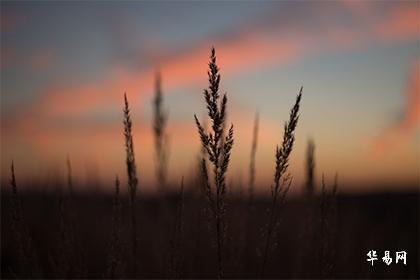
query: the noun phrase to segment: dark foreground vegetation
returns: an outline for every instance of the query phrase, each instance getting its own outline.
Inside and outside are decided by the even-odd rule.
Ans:
[[[28,193],[20,196],[23,202],[22,213],[26,230],[30,239],[32,255],[22,259],[19,252],[21,245],[16,242],[29,242],[25,239],[17,241],[19,234],[10,226],[13,222],[10,213],[12,199],[10,193],[2,193],[1,214],[1,270],[2,278],[108,278],[112,277],[127,278],[217,278],[216,239],[208,217],[205,197],[186,190],[182,197],[177,194],[162,197],[142,196],[138,201],[137,254],[135,275],[131,274],[129,263],[131,256],[129,226],[129,210],[127,196],[122,196],[120,218],[115,219],[115,196],[100,194],[90,194],[67,196],[37,193]],[[419,278],[418,262],[419,234],[418,193],[394,194],[357,195],[341,195],[337,196],[336,219],[329,219],[327,230],[322,222],[329,215],[322,212],[322,197],[315,197],[310,204],[305,198],[291,197],[285,202],[281,211],[278,230],[271,248],[265,274],[266,278],[318,278],[322,277],[343,278]],[[267,211],[272,201],[256,196],[251,206],[246,196],[232,195],[226,200],[227,214],[226,242],[224,256],[224,277],[229,278],[258,278],[260,273]],[[393,263],[387,267],[381,259],[385,250],[407,250],[407,266]],[[373,267],[366,261],[368,250],[377,250],[378,258]],[[120,227],[115,229],[116,222]]]

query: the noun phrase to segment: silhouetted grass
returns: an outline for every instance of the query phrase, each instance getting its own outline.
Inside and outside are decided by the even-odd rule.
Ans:
[[[115,180],[115,190],[113,206],[112,221],[112,234],[108,254],[107,266],[105,271],[104,278],[124,278],[125,272],[125,264],[123,254],[123,242],[122,229],[123,225],[122,220],[122,205],[120,197],[120,183],[118,175]]]
[[[271,206],[269,209],[269,220],[266,231],[265,244],[263,251],[263,255],[261,271],[261,277],[264,276],[266,264],[269,258],[269,250],[272,240],[272,236],[275,230],[277,221],[278,199],[280,196],[280,203],[282,203],[289,189],[291,182],[291,178],[289,175],[283,176],[287,170],[289,157],[292,151],[294,140],[294,132],[297,125],[299,116],[298,115],[301,97],[303,88],[301,88],[297,96],[295,104],[291,110],[289,120],[285,123],[284,128],[283,141],[281,147],[276,147],[275,159],[276,159],[275,163],[274,186],[272,186],[272,201]]]
[[[176,215],[174,223],[173,234],[171,240],[170,265],[170,271],[172,278],[176,279],[181,278],[181,274],[185,265],[184,262],[185,262],[183,249],[184,235],[184,189],[184,178],[182,177],[180,190],[178,196],[176,208]]]
[[[319,253],[320,265],[320,275],[322,279],[329,279],[333,277],[332,273],[335,266],[336,248],[336,235],[337,213],[337,204],[336,200],[338,188],[338,180],[336,175],[334,180],[334,184],[330,193],[327,191],[325,182],[324,175],[322,175],[322,189],[320,205],[321,215],[320,224],[320,234],[321,248]]]
[[[229,163],[231,150],[233,145],[233,125],[231,125],[228,133],[224,138],[224,132],[226,112],[227,97],[225,93],[220,101],[219,87],[220,79],[219,69],[216,63],[216,56],[215,49],[212,47],[210,59],[208,75],[209,81],[209,89],[204,89],[204,95],[208,111],[208,115],[212,123],[212,131],[208,133],[203,129],[196,115],[195,119],[202,145],[206,150],[209,162],[213,165],[214,179],[214,188],[215,196],[209,183],[206,163],[204,157],[202,161],[202,166],[203,176],[207,190],[208,199],[215,221],[217,245],[218,275],[219,279],[223,277],[223,257],[225,226],[225,208],[226,180],[225,176]]]
[[[395,279],[410,278],[418,279],[419,216],[418,212],[419,198],[418,193],[395,193],[379,194],[361,195],[338,194],[336,198],[337,216],[334,232],[335,241],[330,243],[335,252],[335,257],[324,263],[332,262],[331,278],[391,278]],[[316,242],[310,244],[315,250],[303,267],[298,267],[294,265],[301,262],[299,252],[304,249],[302,242],[298,234],[301,230],[301,225],[307,214],[305,210],[306,200],[301,196],[289,196],[282,207],[281,218],[281,227],[273,239],[273,249],[264,275],[268,278],[310,278],[321,279],[321,261],[320,257],[322,240],[321,234],[321,194],[316,193],[314,197],[318,202],[313,209],[315,222],[311,230],[317,234]],[[172,240],[179,195],[157,196],[142,196],[138,198],[137,219],[148,226],[142,227],[138,258],[137,278],[173,278],[174,274],[167,274],[168,264],[168,243]],[[115,194],[97,193],[76,194],[75,200],[78,211],[74,211],[79,235],[75,235],[75,244],[84,244],[84,254],[79,246],[74,248],[76,256],[86,255],[85,261],[86,273],[83,279],[103,278],[107,271],[109,250],[112,239],[112,219]],[[263,226],[267,208],[272,201],[256,193],[253,213],[250,217],[249,227],[242,227],[242,221],[248,202],[247,197],[227,197],[229,224],[229,233],[233,238],[226,246],[234,249],[239,247],[241,251],[239,255],[235,252],[229,257],[225,256],[225,277],[239,279],[258,278],[261,264],[256,252],[261,242],[259,229]],[[216,278],[214,270],[217,264],[211,240],[214,236],[212,232],[207,231],[204,225],[197,232],[199,224],[203,222],[196,214],[204,202],[190,190],[196,186],[188,184],[184,186],[183,228],[181,252],[184,262],[179,271],[181,278],[198,279]],[[63,278],[53,270],[48,261],[48,255],[56,251],[62,241],[56,237],[60,222],[57,218],[59,211],[56,195],[46,192],[31,193],[24,191],[21,195],[24,204],[25,224],[32,239],[31,250],[38,258],[41,278]],[[1,226],[2,279],[13,278],[34,278],[28,276],[31,265],[24,266],[20,272],[17,264],[22,263],[15,246],[15,235],[11,232],[9,210],[12,193],[2,190]],[[378,261],[372,269],[366,259],[367,250],[376,249],[380,257],[387,248],[391,250],[406,250],[408,254],[408,262],[407,266],[393,264],[389,267]],[[130,245],[129,215],[130,209],[123,206],[122,211],[121,241],[125,244]],[[117,258],[124,264],[129,264],[131,253],[128,245],[122,252],[122,256]],[[247,242],[236,245],[241,234],[247,232]],[[131,273],[128,271],[121,276],[115,274],[115,278],[131,278]],[[200,234],[200,242],[196,244],[196,236]],[[81,278],[76,274],[72,274],[70,278]],[[169,207],[162,207],[163,203]]]
[[[308,196],[312,196],[313,195],[315,186],[314,185],[314,180],[315,160],[314,156],[315,148],[315,144],[313,140],[309,139],[308,141],[306,155],[306,182],[305,189]]]
[[[259,119],[259,115],[257,112],[255,115],[253,132],[250,158],[249,173],[249,190],[250,208],[252,203],[254,195],[255,175],[256,172],[255,161],[257,149],[258,137]]]
[[[14,240],[14,247],[17,253],[17,262],[15,268],[8,267],[9,272],[16,278],[25,278],[42,277],[39,270],[37,257],[32,248],[32,238],[31,238],[26,225],[22,209],[22,203],[18,194],[18,190],[15,173],[14,164],[12,161],[11,168],[11,176],[10,183],[12,191],[10,198],[10,207],[9,212],[11,216],[11,222],[10,226]]]
[[[130,246],[131,248],[131,274],[133,278],[136,274],[137,246],[136,215],[136,194],[138,181],[137,176],[135,159],[133,138],[132,137],[132,123],[130,115],[130,111],[128,102],[126,94],[124,94],[124,107],[123,111],[124,115],[124,122],[123,120],[124,128],[125,143],[126,157],[126,163],[128,179],[129,194],[130,220],[131,242]]]
[[[156,74],[155,89],[155,96],[153,101],[154,117],[154,121],[153,125],[154,131],[155,148],[156,156],[156,173],[158,181],[158,185],[161,190],[165,190],[166,182],[167,165],[168,157],[168,137],[165,130],[167,125],[168,116],[167,112],[164,112],[163,105],[163,98],[161,80],[161,76],[159,72]]]

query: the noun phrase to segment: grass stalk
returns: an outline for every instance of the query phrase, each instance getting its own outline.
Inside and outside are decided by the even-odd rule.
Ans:
[[[166,131],[167,122],[168,118],[168,113],[164,111],[163,106],[163,98],[161,82],[161,77],[160,72],[156,73],[155,90],[155,96],[153,101],[154,117],[153,127],[154,131],[155,146],[156,160],[157,158],[156,167],[156,175],[158,180],[158,184],[161,189],[165,189],[166,183],[167,170],[168,150],[168,137]]]
[[[320,241],[321,243],[319,255],[320,265],[320,275],[321,279],[328,279],[333,278],[332,275],[335,261],[334,261],[336,252],[335,249],[336,245],[335,242],[336,236],[337,208],[337,204],[338,178],[336,173],[334,180],[334,184],[332,188],[331,192],[328,192],[326,187],[324,175],[322,175],[322,189],[320,205],[321,216],[320,223]]]
[[[281,203],[284,199],[291,184],[291,178],[288,176],[283,177],[288,168],[288,162],[290,154],[291,154],[295,138],[294,133],[298,122],[299,116],[298,114],[302,95],[303,88],[301,87],[295,103],[291,110],[289,120],[285,123],[284,128],[283,141],[281,147],[276,146],[275,161],[274,186],[272,184],[271,191],[272,199],[271,206],[269,209],[269,221],[266,230],[266,237],[260,274],[260,278],[264,277],[265,270],[268,259],[270,244],[271,246],[272,237],[277,221],[277,205],[279,196]],[[289,187],[283,187],[287,184]]]
[[[116,176],[115,183],[115,189],[113,205],[113,212],[112,221],[113,219],[112,228],[112,232],[110,246],[108,254],[107,266],[105,272],[105,278],[122,278],[124,268],[122,260],[122,238],[121,234],[122,216],[122,208],[120,196],[120,182],[118,176]]]
[[[182,248],[183,244],[184,228],[184,178],[182,177],[180,190],[176,207],[176,213],[174,226],[172,236],[171,244],[170,267],[171,276],[173,279],[177,279],[181,278],[181,273],[184,263],[183,252]]]
[[[224,220],[225,212],[226,174],[229,163],[231,151],[233,144],[233,125],[231,125],[228,133],[224,137],[224,129],[226,117],[226,112],[227,96],[225,92],[220,102],[219,86],[220,82],[219,68],[216,63],[216,56],[215,49],[212,47],[210,58],[208,75],[209,83],[209,88],[204,90],[204,97],[207,105],[208,115],[212,123],[211,130],[208,134],[199,121],[196,115],[194,115],[202,146],[206,151],[209,162],[213,165],[214,181],[214,190],[212,190],[208,177],[207,167],[204,157],[202,160],[202,171],[208,198],[215,222],[217,247],[218,278],[223,278],[224,272],[223,257],[225,230],[226,225]]]
[[[10,183],[12,192],[10,204],[11,224],[11,228],[15,241],[17,252],[17,264],[16,271],[14,271],[10,268],[11,272],[18,278],[27,278],[39,277],[39,269],[37,257],[33,251],[32,244],[32,240],[24,221],[22,206],[22,203],[19,196],[13,161],[11,164],[11,176]]]
[[[67,181],[68,189],[70,197],[74,196],[73,195],[73,187],[72,170],[70,158],[68,155],[66,159],[67,173]]]
[[[306,195],[310,197],[314,195],[313,194],[315,189],[314,181],[314,177],[315,173],[314,174],[315,168],[315,154],[314,156],[315,148],[315,143],[313,139],[309,139],[307,144],[306,159],[306,180],[305,187]]]
[[[259,115],[257,112],[255,115],[254,121],[253,134],[251,150],[250,158],[249,173],[249,201],[251,205],[253,200],[254,194],[255,176],[256,170],[255,165],[256,159],[256,155],[258,139],[259,121]]]
[[[136,218],[136,194],[138,182],[137,176],[135,159],[133,138],[132,133],[132,124],[128,100],[126,94],[124,94],[124,103],[123,116],[124,132],[125,142],[126,158],[126,162],[128,181],[129,199],[130,217],[131,249],[131,265],[132,277],[136,277],[136,270],[137,248]]]

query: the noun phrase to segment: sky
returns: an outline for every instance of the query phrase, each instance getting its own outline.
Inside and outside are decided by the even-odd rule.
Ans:
[[[126,91],[132,109],[134,141],[140,185],[149,186],[155,182],[155,159],[152,128],[154,81],[157,70],[161,73],[165,107],[169,114],[168,128],[169,142],[169,181],[178,182],[182,176],[193,176],[200,150],[198,135],[193,116],[206,117],[203,89],[207,87],[207,65],[211,47],[215,46],[218,64],[221,70],[221,89],[228,95],[228,121],[234,125],[234,145],[227,180],[236,185],[247,184],[254,115],[259,112],[260,125],[256,162],[256,181],[259,191],[268,191],[273,176],[275,146],[281,143],[283,127],[300,87],[304,88],[295,146],[290,159],[290,171],[294,178],[295,189],[299,192],[304,181],[306,144],[311,137],[315,142],[317,183],[324,173],[328,184],[338,174],[341,190],[345,192],[360,192],[380,190],[399,190],[419,184],[419,122],[420,118],[419,63],[420,5],[418,1],[208,1],[68,1],[56,2],[46,1],[14,2],[2,1],[0,22],[1,42],[1,181],[8,179],[10,165],[13,159],[18,178],[29,181],[54,180],[64,176],[66,156],[70,156],[74,175],[80,186],[94,177],[105,185],[117,174],[122,178],[126,177],[122,118],[123,96]]]

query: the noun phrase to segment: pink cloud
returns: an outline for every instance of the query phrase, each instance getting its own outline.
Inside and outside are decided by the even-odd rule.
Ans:
[[[96,82],[73,85],[66,83],[51,84],[42,91],[40,97],[30,110],[40,116],[56,117],[64,115],[76,115],[86,113],[97,108],[120,107],[122,93],[126,91],[132,103],[137,104],[145,99],[145,94],[152,92],[154,73],[154,68],[140,73],[134,72],[128,72],[118,69],[111,72],[103,84]],[[270,64],[283,64],[298,58],[304,49],[294,40],[270,41],[263,40],[255,34],[239,40],[216,42],[219,60],[223,74],[232,74],[245,71],[259,69]],[[207,44],[189,53],[172,58],[161,64],[162,73],[165,78],[165,88],[169,89],[194,84],[206,84],[206,62],[208,58],[209,48]]]
[[[357,20],[361,22],[368,32],[366,35],[374,36],[377,39],[389,42],[397,42],[416,39],[419,37],[420,27],[419,23],[420,17],[419,9],[420,7],[418,2],[414,1],[377,2],[371,1],[343,1],[344,6],[355,16]]]
[[[379,36],[381,38],[388,41],[398,41],[410,39],[417,38],[419,37],[420,27],[419,23],[420,19],[419,6],[417,1],[417,6],[416,8],[413,4],[409,5],[403,2],[394,9],[390,10],[386,20],[379,20],[377,24],[374,24],[375,31]],[[412,2],[415,4],[416,2]]]
[[[373,149],[372,151],[374,156],[382,156],[386,154],[386,151],[394,149],[396,146],[400,146],[405,143],[409,137],[415,130],[419,128],[420,118],[420,86],[419,88],[420,80],[420,75],[419,70],[420,62],[416,61],[411,69],[407,88],[405,95],[405,105],[400,120],[399,120],[388,127],[373,139]]]
[[[206,84],[206,65],[209,49],[212,44],[216,46],[219,60],[224,75],[253,71],[269,66],[286,64],[303,58],[314,53],[331,49],[342,50],[354,49],[364,45],[364,42],[374,39],[397,42],[409,40],[418,38],[418,24],[419,16],[412,3],[404,3],[395,2],[381,14],[375,13],[375,3],[370,3],[351,1],[344,4],[354,16],[356,20],[360,19],[364,21],[366,26],[363,30],[350,26],[335,25],[333,21],[317,32],[308,32],[304,26],[297,26],[293,33],[283,32],[284,28],[278,23],[278,34],[269,36],[254,27],[245,25],[237,31],[237,36],[225,37],[211,42],[204,42],[187,52],[169,58],[165,61],[160,61],[159,66],[165,79],[165,87],[169,93],[174,88],[194,84]],[[47,85],[40,93],[40,98],[34,101],[34,107],[29,111],[35,111],[37,115],[44,115],[50,117],[86,113],[96,108],[118,106],[123,92],[127,92],[134,105],[144,100],[146,94],[152,92],[154,69],[156,65],[151,65],[147,70],[139,72],[120,69],[111,69],[101,82],[96,81],[77,84],[67,82],[65,78],[60,82]],[[53,56],[51,52],[46,51],[36,54],[32,60],[32,65],[38,67],[49,67],[53,62]]]

